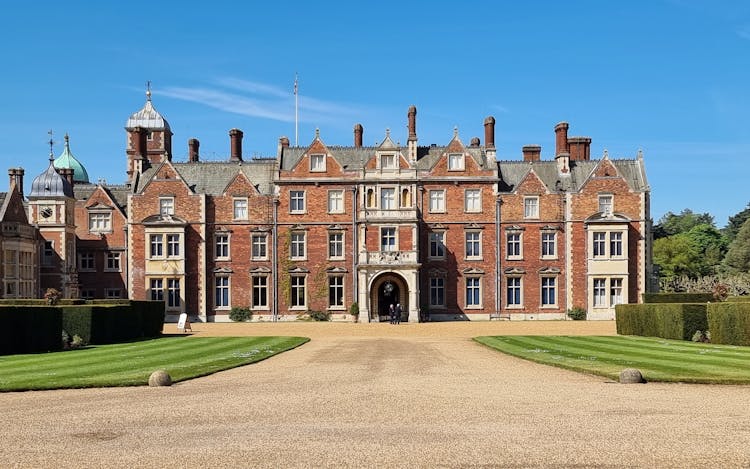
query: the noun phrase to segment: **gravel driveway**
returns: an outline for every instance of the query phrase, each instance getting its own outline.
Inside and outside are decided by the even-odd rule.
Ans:
[[[470,341],[471,336],[501,334],[614,334],[614,323],[560,321],[420,324],[193,324],[196,335],[303,335],[313,339],[301,347],[262,362],[164,388],[120,388],[10,393],[0,394],[0,467],[505,467],[750,467],[750,387],[670,384],[620,385],[604,379],[535,364],[501,354]]]

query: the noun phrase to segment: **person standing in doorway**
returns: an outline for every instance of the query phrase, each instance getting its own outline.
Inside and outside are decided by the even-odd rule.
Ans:
[[[400,304],[401,303],[397,303],[395,309],[395,324],[400,324],[401,320],[402,308]]]
[[[395,324],[396,318],[394,305],[392,304],[390,304],[389,308],[389,312],[390,324]]]

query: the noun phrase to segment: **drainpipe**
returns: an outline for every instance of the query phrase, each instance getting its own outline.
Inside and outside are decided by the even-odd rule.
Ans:
[[[351,187],[352,197],[352,292],[353,302],[358,302],[358,244],[357,221],[357,186],[355,185]]]
[[[502,245],[500,237],[501,210],[502,200],[498,196],[496,202],[495,227],[496,251],[495,276],[495,306],[496,314],[499,315],[501,310],[501,291],[500,282],[501,278],[500,274],[501,270],[501,249]]]
[[[278,237],[277,216],[279,201],[278,197],[274,197],[273,204],[273,214],[272,237],[272,244],[274,251],[272,255],[273,289],[272,319],[274,323],[279,320],[278,305],[278,277],[279,279],[278,270]]]

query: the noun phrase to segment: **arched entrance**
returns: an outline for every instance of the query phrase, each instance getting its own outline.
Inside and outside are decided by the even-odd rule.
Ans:
[[[400,275],[392,273],[386,273],[376,278],[372,284],[369,297],[370,299],[370,318],[372,322],[389,321],[389,308],[390,304],[401,304],[402,312],[401,321],[407,321],[409,308],[408,303],[408,290],[406,282]]]

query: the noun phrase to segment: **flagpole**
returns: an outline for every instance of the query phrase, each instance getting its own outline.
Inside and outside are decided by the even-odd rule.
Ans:
[[[295,98],[295,146],[298,146],[298,76],[295,72],[294,92]]]

